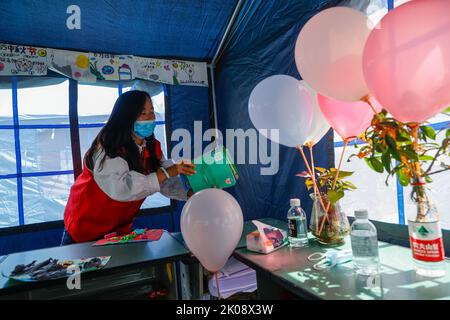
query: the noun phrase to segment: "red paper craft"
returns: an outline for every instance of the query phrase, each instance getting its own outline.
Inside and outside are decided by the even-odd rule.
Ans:
[[[105,238],[98,241],[93,244],[93,246],[99,246],[119,244],[124,244],[140,242],[147,241],[158,241],[161,237],[164,232],[164,229],[137,229],[131,233],[126,235],[115,236],[111,234],[106,235]]]

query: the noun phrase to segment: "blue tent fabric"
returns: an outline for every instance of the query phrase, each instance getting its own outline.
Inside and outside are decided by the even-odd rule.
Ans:
[[[209,95],[208,88],[203,87],[171,86],[169,86],[169,101],[170,107],[172,132],[177,129],[184,129],[188,130],[192,137],[191,156],[192,158],[196,156],[194,153],[194,132],[194,121],[201,121],[203,132],[211,127],[212,125],[209,120]],[[206,147],[207,142],[202,144],[202,147]],[[172,142],[172,146],[177,143],[178,142]]]
[[[67,0],[25,1],[3,0],[0,4],[0,42],[95,52],[132,54],[153,57],[180,58],[204,61],[210,61],[214,55],[238,0],[155,0],[149,1],[101,0],[95,1],[79,0],[75,3]],[[215,71],[217,105],[219,130],[241,128],[245,130],[253,127],[249,118],[247,108],[248,99],[252,89],[258,82],[271,75],[286,74],[299,78],[295,65],[293,55],[296,36],[306,21],[320,10],[340,4],[338,0],[267,0],[261,1],[245,1],[235,23]],[[301,178],[296,178],[295,174],[305,169],[297,151],[281,146],[280,151],[280,170],[275,176],[260,176],[260,165],[238,165],[240,179],[235,187],[228,189],[239,201],[246,219],[269,216],[285,219],[289,197],[300,197],[309,214],[311,204]],[[180,86],[170,86],[167,91],[170,105],[169,118],[172,129],[185,128],[193,135],[194,121],[202,121],[203,131],[213,126],[210,120],[211,88]],[[0,237],[0,254],[58,245],[62,232],[61,228]],[[178,202],[174,213],[163,213],[149,217],[137,217],[135,227],[164,228],[171,231],[179,230],[179,219],[184,203]],[[322,166],[334,165],[333,135],[331,131],[314,149],[316,165]],[[77,4],[81,10],[81,30],[68,30],[66,26],[67,6]]]
[[[71,1],[65,0],[31,1],[1,0],[0,5],[0,42],[96,52],[139,55],[143,56],[192,59],[206,61],[213,57],[227,24],[236,5],[237,0],[154,0],[150,1],[138,0],[134,1],[124,0],[99,0],[95,1],[85,0]],[[68,30],[65,22],[70,16],[66,11],[71,4],[77,4],[81,13],[81,29]]]
[[[260,1],[246,2],[237,20],[227,44],[227,49],[223,54],[216,70],[216,88],[219,129],[232,128],[241,128],[245,130],[253,127],[248,114],[248,99],[253,88],[262,80],[274,74],[285,74],[301,79],[295,67],[294,54],[295,41],[300,30],[307,20],[318,11],[339,4],[339,1]],[[260,165],[238,165],[240,179],[233,191],[242,208],[246,219],[268,216],[285,219],[289,204],[289,199],[295,197],[300,198],[309,216],[311,208],[311,201],[304,185],[304,180],[294,175],[306,169],[299,154],[295,149],[280,146],[280,170],[275,176],[260,176]],[[333,134],[331,130],[314,149],[316,166],[334,166]]]

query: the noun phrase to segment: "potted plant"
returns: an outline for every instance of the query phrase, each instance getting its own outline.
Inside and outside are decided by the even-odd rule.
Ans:
[[[347,218],[345,214],[341,209],[338,201],[344,197],[346,191],[350,191],[356,189],[355,185],[348,181],[342,179],[351,176],[354,172],[343,171],[333,168],[327,169],[316,166],[312,176],[306,172],[297,175],[306,178],[305,183],[308,190],[314,189],[314,193],[310,195],[313,200],[313,207],[311,216],[310,229],[313,235],[317,238],[320,243],[329,245],[332,244],[342,244],[345,237],[349,234],[350,226]],[[313,185],[316,181],[317,189]]]

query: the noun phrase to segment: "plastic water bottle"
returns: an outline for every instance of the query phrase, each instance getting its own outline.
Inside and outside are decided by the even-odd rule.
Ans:
[[[303,247],[308,245],[307,228],[306,213],[301,207],[300,199],[295,198],[290,200],[290,208],[287,215],[288,221],[288,234],[289,242],[291,247]]]
[[[373,275],[379,273],[379,257],[378,248],[377,231],[375,227],[368,219],[368,214],[367,210],[358,210],[354,212],[356,220],[352,224],[350,233],[353,258],[354,269],[357,274],[366,275]]]

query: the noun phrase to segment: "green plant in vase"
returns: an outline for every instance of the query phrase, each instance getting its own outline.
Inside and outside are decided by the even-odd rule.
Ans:
[[[327,244],[342,244],[344,239],[349,233],[350,227],[347,217],[340,207],[339,202],[344,196],[346,191],[350,191],[356,189],[355,185],[348,181],[344,180],[344,178],[351,176],[354,172],[343,171],[333,168],[327,169],[319,167],[314,168],[313,176],[306,172],[297,175],[306,178],[305,183],[308,190],[315,190],[311,195],[313,202],[313,206],[310,225],[310,230],[320,243]],[[316,182],[317,188],[314,185]]]
[[[440,164],[440,168],[436,168],[440,158],[449,156],[450,129],[446,129],[445,137],[441,144],[436,143],[437,134],[432,127],[413,123],[402,123],[389,116],[385,110],[373,117],[372,124],[362,136],[362,140],[368,143],[360,147],[359,152],[353,155],[364,160],[370,168],[379,173],[387,172],[386,185],[389,177],[397,175],[399,181],[402,186],[412,185],[411,199],[417,203],[417,213],[415,221],[419,222],[424,221],[427,213],[426,206],[430,204],[425,185],[432,182],[432,176],[450,169],[450,165],[443,160]]]
[[[430,126],[413,123],[402,123],[389,116],[385,110],[374,116],[371,125],[362,136],[362,140],[368,143],[358,148],[359,152],[351,156],[364,159],[368,166],[378,173],[387,172],[386,185],[390,176],[396,175],[400,184],[405,187],[410,185],[412,189],[410,197],[416,205],[416,210],[408,215],[408,225],[411,247],[417,273],[426,276],[441,276],[445,274],[444,255],[441,230],[439,224],[439,214],[436,207],[430,198],[426,184],[432,182],[432,177],[436,174],[450,170],[449,158],[450,154],[450,128],[443,129],[445,136],[440,144],[436,142],[437,132]],[[449,108],[444,113],[450,112]]]

